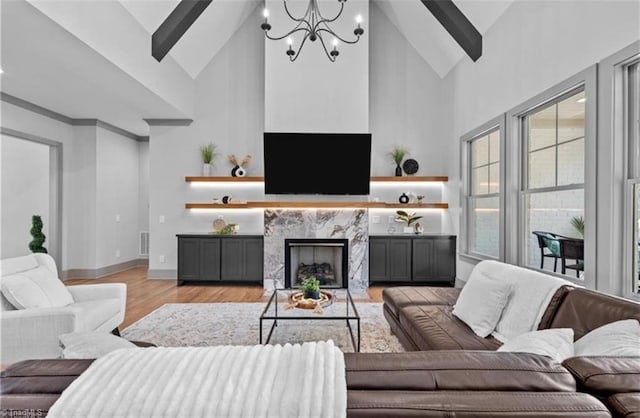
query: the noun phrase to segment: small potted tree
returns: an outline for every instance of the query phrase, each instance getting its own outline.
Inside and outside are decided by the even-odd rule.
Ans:
[[[30,250],[34,253],[48,253],[47,249],[43,245],[46,239],[44,233],[42,232],[43,224],[41,217],[38,215],[32,215],[32,227],[30,230],[33,239],[28,245]]]
[[[396,213],[396,219],[395,217],[396,222],[406,223],[407,227],[404,227],[404,233],[414,233],[413,224],[417,221],[423,217],[421,216],[416,216],[415,212],[409,213],[399,209]]]
[[[409,154],[409,152],[406,148],[399,146],[395,146],[389,154],[390,154],[392,158],[396,165],[395,174],[397,176],[402,176],[402,170],[401,166],[403,159],[404,161],[405,156]]]
[[[303,295],[305,299],[309,299],[320,300],[320,281],[314,276],[312,276],[302,281],[301,286],[301,290],[303,291]]]
[[[201,157],[203,164],[203,176],[211,176],[211,170],[213,159],[218,155],[216,152],[216,146],[212,143],[208,143],[210,144],[200,145],[200,151]]]

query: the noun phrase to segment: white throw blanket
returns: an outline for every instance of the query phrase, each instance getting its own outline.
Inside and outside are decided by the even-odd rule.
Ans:
[[[130,417],[134,418],[153,417],[346,417],[346,388],[345,367],[343,353],[330,341],[299,345],[229,346],[209,347],[124,349],[115,351],[97,360],[76,380],[64,392],[50,410],[48,417]]]
[[[505,342],[514,337],[537,329],[544,313],[555,292],[563,285],[577,286],[570,282],[547,274],[516,266],[493,261],[483,261],[477,265],[472,272],[469,281],[476,274],[481,274],[499,280],[507,281],[513,283],[513,290],[492,335],[501,342]]]

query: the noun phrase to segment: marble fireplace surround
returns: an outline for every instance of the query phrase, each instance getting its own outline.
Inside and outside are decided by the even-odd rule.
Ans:
[[[286,238],[343,238],[349,240],[349,260],[348,287],[353,296],[365,295],[368,287],[368,243],[369,239],[368,230],[368,211],[364,209],[265,209],[264,214],[264,288],[268,291],[278,288],[284,288],[285,278],[285,263],[284,259]]]

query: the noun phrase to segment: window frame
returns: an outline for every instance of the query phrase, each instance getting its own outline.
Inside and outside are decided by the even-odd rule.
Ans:
[[[620,107],[623,124],[623,132],[626,158],[624,159],[625,187],[623,201],[624,212],[623,257],[623,289],[625,295],[640,298],[640,292],[637,275],[634,266],[637,257],[636,240],[638,241],[636,220],[637,206],[635,186],[640,185],[640,161],[633,157],[640,155],[640,122],[632,120],[640,107],[640,52],[617,65],[622,84],[622,91]],[[634,80],[629,78],[629,69],[635,65],[638,70]],[[629,94],[634,87],[636,90],[634,97]]]
[[[624,116],[626,95],[624,81],[625,77],[624,68],[640,56],[640,39],[632,43],[600,61],[598,65],[598,88],[599,98],[598,131],[599,137],[608,139],[598,143],[598,169],[601,174],[598,179],[598,252],[597,289],[609,293],[640,301],[640,294],[632,292],[631,270],[632,264],[632,236],[630,232],[632,212],[630,209],[632,188],[629,178],[630,146],[627,132],[628,126]]]
[[[461,247],[460,256],[474,262],[485,260],[497,260],[504,261],[504,224],[505,208],[504,204],[506,163],[505,159],[506,155],[505,149],[506,127],[505,113],[488,121],[476,128],[461,136],[461,177],[462,181],[461,190],[462,211],[461,216]],[[471,203],[472,197],[472,168],[471,143],[474,141],[499,130],[498,142],[500,147],[499,156],[499,185],[498,192],[481,196],[484,197],[498,197],[499,218],[498,241],[498,257],[471,251],[471,241],[473,237],[471,225],[472,221]]]
[[[507,132],[510,138],[507,153],[507,159],[512,162],[507,173],[507,192],[505,206],[506,218],[504,227],[517,233],[505,235],[505,262],[538,271],[536,267],[526,265],[526,213],[524,187],[527,176],[527,151],[523,137],[526,128],[525,117],[536,111],[572,95],[583,89],[586,97],[585,110],[584,153],[585,163],[584,186],[585,249],[585,261],[584,281],[557,273],[554,275],[590,288],[595,288],[596,266],[596,244],[597,240],[596,231],[596,188],[597,172],[596,167],[597,93],[597,65],[593,65],[508,111],[506,116]],[[576,189],[575,185],[534,189],[538,192]],[[554,272],[544,271],[553,276]]]

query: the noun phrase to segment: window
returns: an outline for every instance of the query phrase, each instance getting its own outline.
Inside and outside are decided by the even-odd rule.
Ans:
[[[631,233],[626,245],[630,245],[631,249],[628,261],[631,265],[629,269],[631,275],[632,289],[633,293],[640,293],[640,60],[635,60],[626,66],[625,71],[626,100],[625,113],[626,128],[628,143],[628,154],[627,171],[628,183],[626,205],[630,214],[627,218],[630,223],[627,230]]]
[[[479,258],[488,258],[501,259],[501,247],[502,243],[501,232],[502,181],[501,150],[504,116],[500,116],[462,138],[465,152],[463,156],[464,194],[464,217],[465,221],[463,236],[465,250],[466,254]]]
[[[585,99],[584,87],[580,87],[551,100],[521,116],[523,161],[522,190],[521,202],[523,206],[524,234],[524,264],[529,266],[580,277],[584,269],[584,229],[585,139]]]

